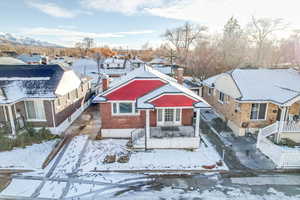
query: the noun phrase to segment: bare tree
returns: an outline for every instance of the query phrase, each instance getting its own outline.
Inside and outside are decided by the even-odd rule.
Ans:
[[[202,34],[207,28],[203,26],[195,26],[189,23],[185,23],[183,26],[170,30],[168,28],[163,36],[165,39],[167,41],[174,47],[177,53],[177,58],[179,59],[179,63],[185,66],[187,66],[187,58],[189,54],[189,52],[192,46],[195,42]]]
[[[282,21],[284,20],[279,18],[277,19],[264,18],[256,19],[253,15],[251,23],[248,24],[248,32],[250,37],[254,43],[256,48],[256,51],[254,60],[255,60],[254,64],[257,65],[263,65],[265,64],[264,60],[267,52],[266,49],[268,49],[268,45],[271,45],[269,44],[275,41],[270,39],[272,38],[271,37],[275,32],[286,29],[287,25],[287,24]]]

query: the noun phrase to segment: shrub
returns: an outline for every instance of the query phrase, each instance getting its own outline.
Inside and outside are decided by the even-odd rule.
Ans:
[[[16,138],[10,138],[2,135],[1,137],[0,135],[0,151],[7,151],[11,150],[15,147],[20,147],[24,148],[29,145],[31,145],[35,143],[40,143],[44,141],[53,140],[51,139],[59,138],[59,136],[51,134],[51,133],[48,129],[44,128],[41,129],[37,131],[33,128],[31,127],[27,127],[22,133],[18,134]]]

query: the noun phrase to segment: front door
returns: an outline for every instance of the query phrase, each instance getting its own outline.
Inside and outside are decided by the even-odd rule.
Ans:
[[[277,116],[276,120],[279,121],[280,121],[282,111],[281,108],[278,108]]]
[[[164,109],[158,109],[157,112],[157,125],[160,126],[176,126],[181,125],[181,109],[166,108]]]

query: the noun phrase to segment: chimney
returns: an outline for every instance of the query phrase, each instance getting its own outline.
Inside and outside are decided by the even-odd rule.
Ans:
[[[106,91],[109,87],[109,82],[110,80],[108,75],[104,75],[102,79],[102,91]]]
[[[183,75],[184,69],[179,67],[179,68],[176,69],[176,74],[175,74],[177,81],[179,84],[183,84]]]

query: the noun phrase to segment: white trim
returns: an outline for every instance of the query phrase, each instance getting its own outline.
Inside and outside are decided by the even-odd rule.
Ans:
[[[31,122],[45,122],[47,121],[46,116],[45,110],[44,101],[39,99],[40,100],[30,100],[28,101],[33,101],[34,103],[38,101],[39,103],[40,101],[43,109],[44,114],[44,118],[38,119],[32,119],[28,117],[28,109],[26,103],[26,101],[24,101],[26,116],[26,121]],[[36,110],[35,111],[36,113]]]
[[[150,102],[151,104],[151,102],[156,100],[157,99],[161,98],[162,96],[169,95],[182,95],[194,100],[198,102],[200,100],[198,99],[197,99],[185,93],[181,92],[182,93],[163,93],[158,96],[154,98],[147,102]]]
[[[249,117],[250,121],[255,122],[262,121],[266,121],[267,119],[268,111],[267,113],[268,109],[269,103],[252,103],[251,105],[250,112],[250,116]],[[252,105],[255,104],[266,104],[266,107],[264,119],[251,119]],[[260,109],[260,105],[259,105],[259,109]],[[259,110],[258,113],[259,115]]]
[[[55,107],[54,101],[51,101],[51,107],[52,113],[53,127],[56,127],[55,114],[54,109],[54,105]]]
[[[3,105],[2,107],[4,114],[5,120],[7,123],[8,119],[8,118],[6,110],[6,106]]]
[[[111,110],[112,116],[138,116],[140,115],[140,111],[138,109],[137,112],[136,111],[135,113],[136,109],[135,101],[112,101],[111,104]],[[130,113],[120,113],[119,108],[119,104],[121,103],[131,103],[132,105],[132,112]],[[114,103],[117,104],[117,113],[114,113],[113,111],[113,107]]]
[[[10,121],[11,127],[12,135],[16,135],[16,129],[13,116],[12,111],[11,105],[8,106],[8,110]]]

